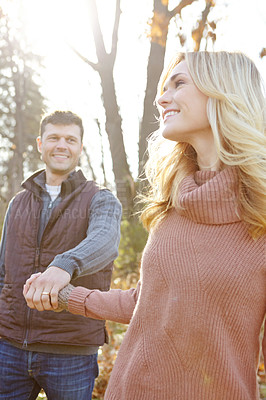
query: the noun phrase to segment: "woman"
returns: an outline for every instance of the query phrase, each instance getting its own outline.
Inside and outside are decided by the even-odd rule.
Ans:
[[[265,103],[260,75],[252,61],[241,53],[213,52],[178,54],[163,76],[158,103],[162,111],[162,127],[150,140],[150,156],[146,170],[151,187],[147,205],[142,214],[143,223],[151,232],[143,254],[140,280],[136,289],[126,291],[112,290],[104,293],[79,287],[67,286],[60,294],[60,305],[71,312],[93,318],[106,319],[124,323],[130,323],[113,369],[105,396],[106,400],[248,400],[260,399],[256,376],[260,349],[259,336],[266,312],[266,289],[265,240],[266,223],[265,178]],[[266,340],[264,336],[263,351],[266,357]]]

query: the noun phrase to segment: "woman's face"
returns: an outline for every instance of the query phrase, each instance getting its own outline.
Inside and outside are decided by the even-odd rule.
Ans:
[[[213,139],[211,128],[207,116],[207,105],[208,97],[197,88],[192,79],[189,72],[186,61],[181,61],[178,65],[174,67],[164,85],[164,92],[158,100],[159,105],[163,108],[162,116],[163,120],[163,128],[162,135],[167,139],[180,142],[186,142],[190,144],[196,149],[197,143],[203,139],[205,142],[207,138]]]

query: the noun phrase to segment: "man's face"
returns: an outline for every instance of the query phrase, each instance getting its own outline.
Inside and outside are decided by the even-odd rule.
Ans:
[[[46,173],[54,176],[67,177],[75,168],[78,164],[79,159],[83,146],[81,140],[81,136],[80,127],[74,124],[68,125],[54,125],[49,123],[46,126],[42,136],[37,138],[37,144],[39,152],[42,154],[42,159],[46,165]]]

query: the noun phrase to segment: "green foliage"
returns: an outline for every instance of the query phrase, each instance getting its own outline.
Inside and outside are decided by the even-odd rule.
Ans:
[[[137,283],[139,276],[139,269],[142,251],[146,243],[148,234],[140,222],[136,219],[133,218],[128,220],[126,219],[122,220],[121,225],[121,239],[119,249],[119,255],[115,262],[115,268],[113,274],[113,287],[129,288]]]

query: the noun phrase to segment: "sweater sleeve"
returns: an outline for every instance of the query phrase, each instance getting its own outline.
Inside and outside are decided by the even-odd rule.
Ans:
[[[140,291],[141,285],[139,280],[137,287],[128,290],[112,289],[106,292],[102,292],[98,290],[91,290],[81,287],[76,287],[71,293],[68,302],[68,308],[69,312],[91,318],[109,320],[125,324],[129,324],[131,318],[135,309]]]
[[[87,234],[86,238],[75,247],[61,254],[57,255],[48,267],[52,266],[56,266],[66,271],[74,278],[78,276],[94,274],[102,269],[116,258],[118,254],[118,249],[120,237],[121,204],[111,192],[107,190],[101,190],[94,195],[91,203],[89,220]]]

